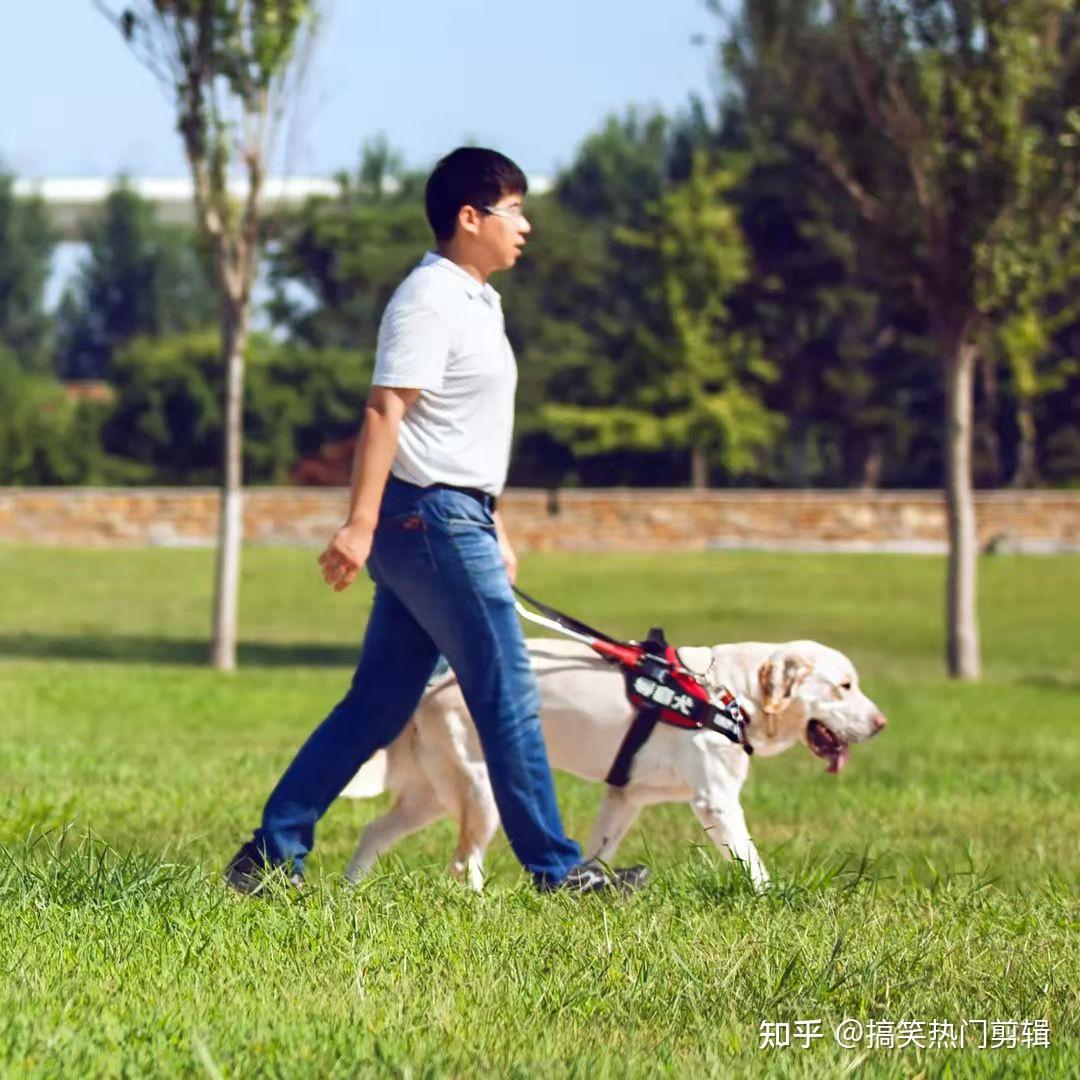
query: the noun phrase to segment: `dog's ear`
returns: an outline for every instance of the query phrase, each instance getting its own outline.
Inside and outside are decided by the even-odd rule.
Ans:
[[[676,652],[680,663],[689,671],[696,675],[703,676],[707,674],[711,667],[713,658],[711,649],[707,647],[697,647],[688,646],[678,648]]]
[[[762,708],[767,732],[771,738],[775,733],[775,717],[782,712],[791,699],[794,689],[812,670],[812,662],[805,657],[785,650],[778,650],[760,667],[758,675],[762,693]]]

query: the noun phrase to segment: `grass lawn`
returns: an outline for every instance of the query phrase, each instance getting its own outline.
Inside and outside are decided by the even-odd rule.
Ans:
[[[304,898],[248,902],[226,892],[217,876],[295,748],[344,690],[371,594],[366,584],[338,597],[321,585],[312,551],[257,549],[245,552],[241,672],[221,677],[203,669],[212,561],[206,551],[0,550],[0,1075],[421,1076],[838,1075],[847,1070],[878,1076],[1080,1076],[1080,723],[1080,558],[994,556],[980,567],[985,682],[952,686],[941,674],[943,562],[935,558],[707,553],[670,557],[532,555],[523,561],[524,587],[611,632],[636,637],[659,621],[677,643],[816,638],[847,651],[891,726],[834,778],[804,749],[754,764],[743,805],[776,886],[760,898],[719,857],[685,806],[647,810],[619,855],[654,866],[655,885],[631,901],[534,895],[501,838],[491,851],[489,892],[479,899],[445,877],[453,830],[444,822],[402,843],[388,862],[354,891],[339,879],[361,826],[386,807],[385,799],[335,804],[322,824]],[[939,1021],[1048,1021],[1050,1047],[928,1047]],[[560,776],[560,798],[571,832],[584,836],[602,791]],[[821,1021],[810,1047],[759,1048],[760,1022]],[[890,1049],[875,1044],[889,1020],[916,1041]],[[999,1042],[1039,1038],[1039,1027],[999,1028]],[[851,1049],[838,1045],[832,1029],[846,1018],[864,1025],[848,1032]]]

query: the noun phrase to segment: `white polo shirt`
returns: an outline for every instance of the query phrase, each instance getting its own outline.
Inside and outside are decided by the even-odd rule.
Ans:
[[[501,494],[508,472],[517,376],[516,363],[505,329],[499,294],[489,284],[482,284],[455,263],[430,251],[396,290],[384,313],[379,329],[373,385],[417,389],[422,393],[402,419],[397,452],[390,472],[400,479],[426,487],[437,482],[478,488],[494,496]]]

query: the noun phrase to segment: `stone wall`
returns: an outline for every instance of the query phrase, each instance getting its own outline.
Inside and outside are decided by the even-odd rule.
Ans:
[[[602,489],[549,492],[522,489],[508,492],[500,504],[518,550],[658,551],[738,547],[760,549],[937,552],[945,549],[945,514],[940,492],[799,491]],[[0,542],[76,546],[211,546],[215,541],[218,498],[214,489],[122,489],[0,488]],[[975,496],[981,545],[1003,551],[1080,552],[1080,491],[982,492]],[[324,543],[345,512],[345,493],[339,489],[313,488],[251,488],[245,496],[245,538],[255,545],[316,546]]]

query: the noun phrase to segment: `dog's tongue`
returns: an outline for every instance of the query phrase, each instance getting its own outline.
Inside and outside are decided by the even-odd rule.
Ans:
[[[849,747],[845,744],[841,743],[837,752],[829,757],[829,763],[827,769],[827,773],[838,773],[845,767],[849,752]]]
[[[841,770],[846,763],[849,751],[848,745],[823,724],[816,720],[812,720],[809,725],[808,732],[808,741],[810,748],[814,754],[828,761],[827,772],[835,774]]]

